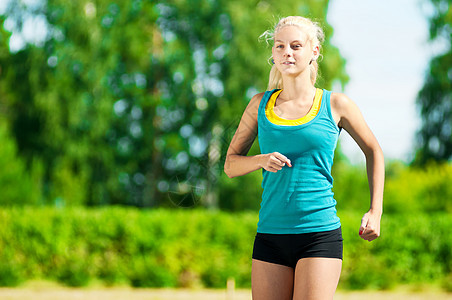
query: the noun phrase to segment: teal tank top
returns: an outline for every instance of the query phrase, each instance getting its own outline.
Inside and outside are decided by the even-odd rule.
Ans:
[[[290,159],[292,167],[284,166],[280,171],[273,173],[262,169],[263,175],[262,185],[263,191],[257,231],[261,233],[284,234],[319,232],[333,230],[340,227],[340,221],[336,213],[336,202],[332,193],[333,180],[331,173],[335,149],[341,129],[336,124],[331,113],[330,99],[331,91],[323,90],[317,112],[309,121],[298,125],[281,125],[271,121],[266,114],[267,103],[272,98],[273,102],[268,103],[274,105],[275,95],[280,90],[276,89],[265,93],[260,103],[258,113],[258,137],[261,153],[279,152]]]

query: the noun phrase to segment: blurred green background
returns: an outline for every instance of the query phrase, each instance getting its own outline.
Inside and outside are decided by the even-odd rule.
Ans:
[[[263,2],[231,0],[187,1],[98,0],[94,1],[47,0],[31,6],[19,1],[10,1],[0,19],[0,244],[0,285],[13,287],[29,280],[46,279],[73,286],[85,286],[96,280],[108,285],[124,284],[142,287],[225,287],[227,278],[234,277],[239,287],[250,287],[251,252],[261,194],[261,172],[256,172],[230,180],[222,171],[226,151],[245,107],[252,95],[267,88],[270,46],[256,39],[277,20],[270,16],[303,15],[323,23],[326,37],[318,87],[346,86],[349,79],[340,50],[329,42],[334,30],[326,21],[328,0]],[[431,284],[452,292],[452,140],[451,136],[452,120],[452,56],[450,48],[432,59],[424,85],[419,92],[417,102],[422,119],[413,162],[390,160],[386,166],[385,204],[381,239],[369,244],[357,237],[361,216],[368,209],[369,195],[365,167],[350,163],[338,147],[334,164],[335,192],[345,237],[345,258],[340,287],[351,289],[373,288],[388,289],[407,284]],[[27,44],[21,51],[11,52],[9,46],[11,34],[4,26],[6,22],[18,31],[29,18],[38,18],[46,24],[47,36],[41,44]],[[452,16],[449,1],[431,0],[430,39],[445,38],[451,43]],[[256,141],[249,154],[259,153]]]

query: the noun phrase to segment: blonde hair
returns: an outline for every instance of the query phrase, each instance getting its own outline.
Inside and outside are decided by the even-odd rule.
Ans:
[[[263,33],[260,37],[265,39],[268,43],[269,40],[273,40],[278,31],[282,28],[288,26],[297,26],[303,30],[307,35],[310,42],[313,47],[318,46],[321,50],[321,44],[324,40],[324,33],[322,29],[318,23],[310,20],[310,19],[299,16],[289,16],[279,20],[275,27],[273,31],[268,30]],[[283,87],[282,75],[274,64],[271,69],[269,79],[268,90],[272,90],[276,88],[280,89],[284,88]],[[310,78],[313,85],[315,84],[318,74],[318,63],[315,59],[310,65]]]

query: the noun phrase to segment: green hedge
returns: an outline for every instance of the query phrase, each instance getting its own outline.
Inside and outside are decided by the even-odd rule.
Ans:
[[[452,214],[452,163],[437,164],[433,163],[421,168],[409,167],[398,161],[386,163],[386,175],[384,197],[384,212],[387,214],[410,214],[447,212]],[[337,203],[338,210],[366,210],[369,206],[369,189],[365,166],[354,166],[343,163],[338,163],[332,167],[334,180],[333,189]]]
[[[440,164],[432,163],[422,168],[408,167],[395,163],[388,168],[388,177],[385,188],[385,211],[393,213],[406,213],[410,214],[420,212],[447,212],[452,214],[452,162]]]
[[[72,286],[82,286],[99,279],[107,285],[124,284],[140,287],[188,287],[193,286],[224,287],[228,277],[234,277],[238,287],[250,287],[251,254],[257,219],[257,212],[237,213],[214,212],[201,210],[154,210],[142,211],[130,208],[112,208],[94,209],[74,208],[61,210],[49,208],[0,208],[0,285],[13,286],[30,279],[50,279]],[[371,243],[361,240],[357,234],[362,214],[348,212],[340,214],[342,222],[345,248],[343,269],[340,286],[349,289],[374,288],[389,288],[398,284],[435,283],[447,282],[452,273],[452,218],[448,214],[416,215],[387,215],[382,219],[382,237]]]
[[[450,290],[449,281],[452,277],[452,234],[450,229],[452,225],[451,215],[446,213],[426,214],[401,214],[383,215],[381,226],[381,237],[371,243],[362,240],[356,233],[360,225],[360,217],[355,213],[346,213],[341,215],[343,227],[344,245],[344,260],[341,284],[343,288],[353,289],[370,288],[387,289],[402,284],[442,284],[444,288]]]

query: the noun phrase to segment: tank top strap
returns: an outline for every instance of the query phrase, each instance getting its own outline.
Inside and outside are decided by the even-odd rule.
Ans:
[[[280,89],[273,89],[273,90],[265,92],[260,102],[258,110],[258,120],[264,117],[265,117],[265,109],[270,98],[273,93],[279,90]]]
[[[323,113],[325,113],[327,117],[336,128],[340,131],[342,129],[338,127],[334,119],[332,114],[331,103],[331,93],[333,92],[324,89],[323,101],[322,102],[322,107],[324,111]]]

